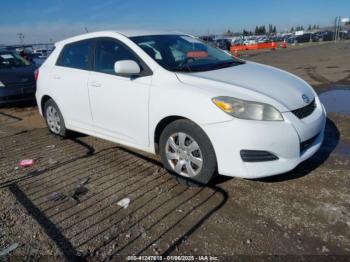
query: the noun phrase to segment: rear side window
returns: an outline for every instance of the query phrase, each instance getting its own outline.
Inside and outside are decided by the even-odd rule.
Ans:
[[[85,40],[79,42],[67,45],[64,47],[58,60],[56,64],[56,65],[66,67],[79,69],[86,70],[90,68],[90,64],[89,60],[92,47],[92,41],[90,40]]]

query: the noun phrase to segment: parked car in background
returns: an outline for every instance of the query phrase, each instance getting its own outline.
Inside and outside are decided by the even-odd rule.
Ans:
[[[199,38],[205,42],[206,42],[211,45],[215,45],[214,36],[200,36]]]
[[[257,43],[265,43],[270,42],[270,39],[266,37],[258,37],[256,40]]]
[[[245,38],[244,39],[244,43],[243,41],[244,45],[255,45],[257,42],[255,38],[251,37],[247,37]]]
[[[227,39],[218,39],[214,40],[214,42],[215,46],[223,50],[228,50],[229,52],[231,45],[231,40]]]
[[[0,50],[0,104],[30,100],[34,100],[36,88],[35,78],[35,74],[36,66],[23,58],[15,52],[10,51],[6,50]]]
[[[46,58],[48,55],[48,50],[44,49],[34,49],[33,52],[33,54],[37,55],[38,58]]]
[[[333,41],[334,39],[334,32],[332,31],[319,31],[321,32],[317,32],[316,34],[320,40],[321,41]]]
[[[238,45],[243,45],[244,43],[244,42],[243,38],[236,38],[238,39],[234,39],[231,43],[231,45],[237,46]]]
[[[316,33],[304,33],[303,35],[293,36],[290,37],[286,39],[287,42],[292,44],[295,43],[295,44],[298,43],[317,42],[324,40],[320,37],[320,35]]]

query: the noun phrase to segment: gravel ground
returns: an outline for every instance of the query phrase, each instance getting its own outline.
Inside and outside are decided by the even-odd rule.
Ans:
[[[44,256],[53,256],[58,259],[69,259],[75,255],[87,260],[118,259],[130,255],[211,255],[230,262],[233,257],[251,259],[256,255],[267,258],[271,255],[280,255],[284,258],[311,255],[332,255],[339,259],[350,259],[350,115],[328,112],[325,144],[316,155],[289,173],[265,179],[253,180],[219,177],[211,187],[201,188],[189,188],[179,183],[163,169],[157,158],[124,148],[118,145],[88,136],[77,135],[69,139],[62,140],[49,134],[35,106],[23,106],[8,106],[0,110],[0,252],[12,244],[19,244],[10,255],[19,259],[38,259]],[[336,89],[350,89],[350,42],[336,44],[326,43],[261,53],[243,54],[243,58],[279,67],[302,77],[314,87],[317,92]],[[32,167],[22,168],[18,167],[19,160],[30,158],[37,160]],[[131,202],[126,209],[118,205],[118,201],[127,197]]]

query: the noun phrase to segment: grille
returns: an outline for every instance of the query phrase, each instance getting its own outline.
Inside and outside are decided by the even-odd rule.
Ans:
[[[304,118],[312,114],[316,107],[315,98],[312,102],[304,107],[294,110],[291,112],[295,115],[300,119]]]

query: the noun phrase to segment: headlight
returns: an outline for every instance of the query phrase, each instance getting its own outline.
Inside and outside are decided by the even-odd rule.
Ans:
[[[0,80],[0,88],[2,87],[6,87],[5,86]]]
[[[281,114],[277,109],[270,105],[262,103],[256,102],[247,101],[230,97],[220,96],[222,97],[217,97],[212,99],[215,105],[217,106],[225,112],[235,117],[243,119],[255,120],[268,121],[283,121],[283,118]]]

